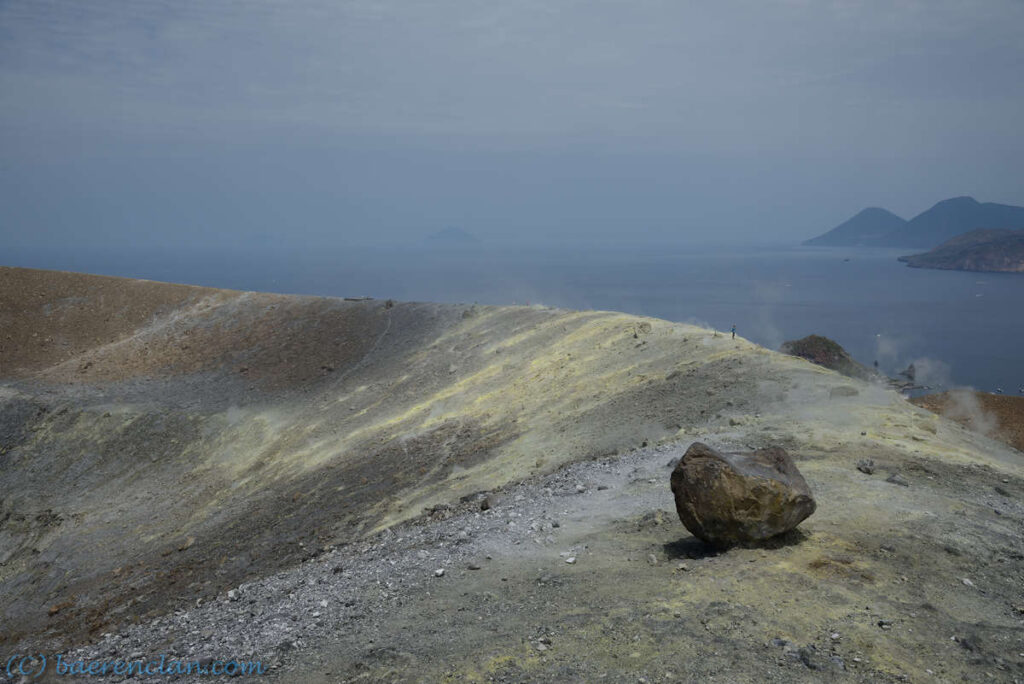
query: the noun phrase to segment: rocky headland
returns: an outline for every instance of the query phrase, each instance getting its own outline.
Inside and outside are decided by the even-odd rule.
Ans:
[[[1019,273],[1024,272],[1024,230],[993,230],[977,229],[956,237],[943,243],[926,253],[899,257],[899,260],[914,268],[923,268],[970,271]]]

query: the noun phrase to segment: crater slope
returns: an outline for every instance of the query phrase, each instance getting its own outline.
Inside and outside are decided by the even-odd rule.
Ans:
[[[755,679],[767,668],[825,666],[833,660],[763,652],[763,643],[777,637],[829,654],[820,630],[856,617],[856,641],[835,656],[866,677],[925,676],[928,669],[970,677],[1021,672],[1022,466],[1020,453],[905,402],[892,392],[703,328],[616,313],[335,299],[236,292],[84,275],[0,268],[0,521],[0,601],[5,645],[37,651],[83,645],[83,653],[171,651],[187,659],[215,647],[272,661],[281,680],[504,678],[510,682],[606,675],[661,677],[669,667],[659,642],[695,657],[706,649],[737,649],[728,666]],[[799,538],[780,549],[709,556],[674,519],[665,462],[696,438],[724,448],[783,446],[796,456],[820,504]],[[864,623],[862,602],[875,622],[898,612],[915,636]],[[463,584],[431,584],[439,564]],[[956,634],[974,636],[977,650],[948,644]],[[692,575],[674,565],[691,554],[702,570]],[[875,459],[880,472],[869,476],[855,467],[864,458]],[[554,631],[569,648],[537,649]],[[703,676],[696,659],[672,675]],[[231,601],[225,593],[242,585],[251,602]],[[460,570],[459,562],[484,564],[487,572]],[[597,661],[583,657],[588,643],[600,650]],[[481,511],[479,491],[495,504]],[[569,567],[566,553],[588,560]],[[691,624],[703,613],[712,626]]]

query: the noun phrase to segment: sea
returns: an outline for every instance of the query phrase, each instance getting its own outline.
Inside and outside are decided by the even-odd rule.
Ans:
[[[727,332],[735,324],[738,335],[775,350],[785,341],[816,333],[836,340],[858,361],[893,376],[914,363],[917,382],[932,391],[963,386],[1011,395],[1024,395],[1024,275],[911,269],[896,259],[908,250],[803,247],[784,245],[760,245],[743,247],[695,246],[610,248],[584,247],[369,247],[306,249],[299,247],[253,248],[230,254],[201,250],[165,250],[158,252],[55,250],[10,252],[0,258],[5,265],[58,269],[258,291],[437,302],[531,305],[618,311],[701,325]]]

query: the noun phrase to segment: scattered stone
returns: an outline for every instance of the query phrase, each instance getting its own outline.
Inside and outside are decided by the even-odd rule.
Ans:
[[[792,530],[815,511],[816,505],[808,485],[785,450],[777,447],[739,454],[719,452],[700,442],[694,442],[671,474],[671,485],[679,517],[690,532],[710,545],[723,546],[763,540]]]
[[[1010,493],[1004,488],[998,485],[994,487],[995,492],[1000,495],[1006,497],[1010,497]]]
[[[859,471],[866,474],[870,475],[875,472],[875,464],[873,460],[869,459],[862,459],[857,462],[856,466]]]
[[[227,596],[230,601],[237,601],[240,595],[237,589],[232,589],[227,592]]]
[[[481,566],[475,563],[472,562],[467,565],[467,569],[472,570],[480,570]]]
[[[797,659],[809,669],[816,670],[821,669],[816,653],[810,648],[804,647],[797,650],[796,653]]]
[[[445,571],[442,567],[434,571],[434,576],[437,577],[443,577],[445,573]]]
[[[567,558],[566,558],[565,562],[570,565],[575,564],[577,560],[575,556],[571,556]]]
[[[647,555],[647,560],[650,565],[654,566],[658,565],[658,560],[654,553]]]
[[[491,503],[489,497],[484,497],[480,502],[480,511],[488,511],[491,507]]]
[[[586,488],[585,486],[581,484],[577,484],[575,488],[576,492],[578,493],[582,493],[586,492]]]
[[[890,630],[892,627],[892,621],[885,619],[881,619],[876,623],[881,629],[886,630]]]
[[[962,583],[966,586],[970,587],[974,587],[974,585],[973,581],[968,578],[962,578]]]
[[[897,472],[893,472],[886,478],[886,482],[894,484],[905,487],[909,487],[909,482],[898,473]]]

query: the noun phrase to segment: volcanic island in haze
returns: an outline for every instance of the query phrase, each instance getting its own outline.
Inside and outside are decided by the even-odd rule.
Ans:
[[[699,681],[725,672],[732,681],[1011,681],[1024,678],[1024,454],[914,405],[887,388],[700,327],[611,312],[339,299],[244,292],[5,267],[0,272],[0,521],[0,598],[5,652],[64,652],[69,659],[159,653],[184,660],[253,659],[271,667],[260,681]],[[692,537],[675,513],[668,475],[695,440],[731,453],[780,446],[794,459],[814,495],[818,509],[792,532],[763,545],[716,549]]]

